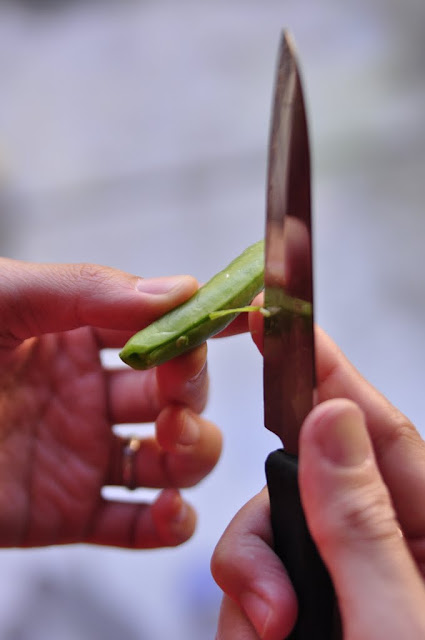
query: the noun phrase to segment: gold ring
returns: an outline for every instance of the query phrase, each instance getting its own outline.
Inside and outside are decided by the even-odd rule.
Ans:
[[[135,489],[137,485],[136,483],[135,462],[136,455],[140,447],[140,440],[131,436],[125,443],[123,450],[123,459],[122,474],[123,486],[131,490]]]

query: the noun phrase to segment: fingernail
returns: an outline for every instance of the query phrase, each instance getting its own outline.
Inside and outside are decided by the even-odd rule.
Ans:
[[[185,276],[173,276],[169,277],[149,278],[140,278],[136,285],[137,290],[143,293],[154,295],[161,295],[166,294],[182,285],[185,280]]]
[[[207,344],[205,343],[198,348],[199,358],[201,365],[197,372],[192,376],[188,382],[188,384],[192,386],[197,384],[199,380],[200,380],[206,375],[207,371],[207,361],[205,360],[206,356]],[[194,354],[192,351],[192,358]]]
[[[357,406],[344,400],[339,401],[334,400],[331,407],[326,408],[320,420],[321,428],[317,435],[316,440],[324,456],[334,464],[348,467],[362,464],[372,453],[370,441],[362,412]]]
[[[240,600],[241,605],[249,619],[255,628],[260,637],[263,637],[266,630],[271,611],[269,604],[263,599],[255,593],[251,592],[247,592],[241,595]]]
[[[185,413],[182,429],[178,438],[178,444],[186,446],[192,445],[196,444],[199,440],[200,436],[200,427],[198,421],[188,413]]]
[[[183,542],[190,537],[190,507],[185,503],[180,495],[175,499],[174,507],[175,511],[169,523],[169,528],[172,533],[174,538]]]
[[[188,507],[180,497],[178,504],[178,509],[172,519],[172,523],[173,525],[178,526],[182,524],[182,523],[186,521],[189,511]]]

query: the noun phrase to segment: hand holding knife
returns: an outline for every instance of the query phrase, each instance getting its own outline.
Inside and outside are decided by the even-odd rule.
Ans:
[[[298,486],[298,466],[297,462],[299,431],[306,416],[312,408],[315,379],[313,316],[313,291],[310,158],[306,116],[300,76],[293,43],[288,33],[284,31],[281,42],[275,84],[275,91],[269,145],[265,262],[265,307],[271,314],[264,319],[264,400],[265,426],[280,438],[284,448],[271,453],[266,462],[267,485],[269,490],[275,550],[285,566],[297,594],[299,608],[297,621],[290,638],[294,640],[335,640],[342,638],[331,580],[310,536],[303,513]]]

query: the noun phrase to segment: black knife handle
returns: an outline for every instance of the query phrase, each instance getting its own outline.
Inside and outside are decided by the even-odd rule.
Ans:
[[[289,636],[290,640],[338,640],[342,638],[341,626],[332,582],[308,530],[300,499],[298,480],[298,459],[280,449],[270,454],[266,462],[266,475],[270,498],[271,516],[275,552],[283,562],[297,595],[299,611],[295,627]]]

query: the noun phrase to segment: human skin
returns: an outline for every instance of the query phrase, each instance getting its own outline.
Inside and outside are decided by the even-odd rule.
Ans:
[[[300,439],[299,478],[301,497],[309,528],[334,583],[342,617],[345,640],[418,640],[425,637],[425,448],[423,440],[411,423],[359,374],[330,339],[318,328],[316,334],[317,366],[317,405],[303,423]],[[283,566],[273,550],[267,489],[263,489],[233,519],[217,546],[212,561],[212,573],[224,592],[216,640],[281,640],[290,633],[297,615],[296,597]],[[254,338],[261,351],[262,333],[261,320],[257,317],[250,322]]]
[[[195,485],[214,467],[221,451],[221,436],[218,428],[200,415],[206,403],[208,386],[205,346],[151,371],[141,372],[122,367],[112,370],[104,367],[100,356],[102,349],[120,347],[136,331],[192,295],[198,287],[196,280],[188,276],[145,279],[99,265],[83,264],[36,264],[2,258],[0,262],[0,547],[24,547],[82,542],[136,548],[174,546],[187,540],[195,529],[196,513],[180,494],[179,488]],[[134,458],[136,486],[161,488],[160,495],[151,503],[119,502],[105,499],[102,494],[103,486],[123,484],[123,440],[114,433],[113,426],[122,423],[137,423],[142,445]],[[156,437],[143,437],[143,423],[156,421]]]

